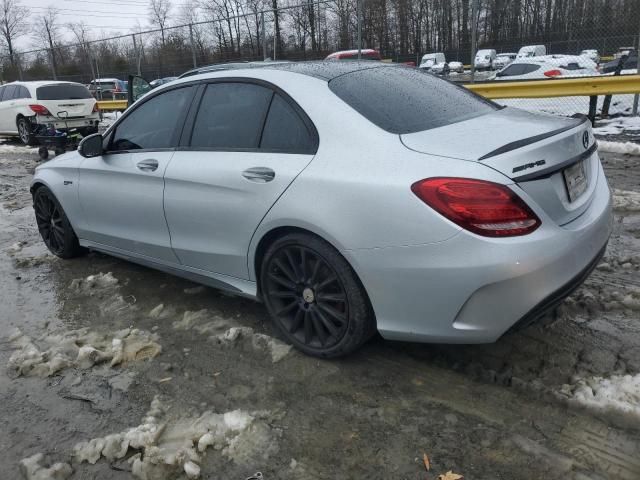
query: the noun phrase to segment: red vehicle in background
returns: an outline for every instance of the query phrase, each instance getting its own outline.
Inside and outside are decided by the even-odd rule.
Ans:
[[[327,56],[325,60],[358,60],[358,49],[354,50],[348,50],[335,52]],[[367,60],[382,61],[379,51],[371,49],[361,49],[361,60]]]

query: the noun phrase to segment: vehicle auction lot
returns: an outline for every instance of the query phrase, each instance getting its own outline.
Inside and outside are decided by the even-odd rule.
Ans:
[[[95,463],[79,462],[77,444],[149,423],[146,414],[156,396],[164,411],[156,416],[171,435],[158,440],[164,452],[175,453],[189,439],[186,425],[207,411],[247,418],[248,426],[230,433],[199,455],[202,478],[245,479],[260,470],[266,480],[329,478],[413,479],[436,478],[450,469],[468,479],[640,479],[640,403],[639,392],[640,353],[640,157],[601,153],[614,196],[615,225],[605,259],[580,289],[546,320],[488,346],[440,346],[387,342],[377,338],[348,358],[327,362],[307,357],[275,340],[265,309],[259,304],[96,253],[69,261],[60,260],[47,253],[35,226],[28,185],[38,159],[37,151],[9,143],[0,146],[0,365],[0,462],[3,478],[20,478],[20,460],[43,453],[42,466],[64,461],[73,467],[72,479],[132,479],[130,456],[153,456],[152,448],[130,447],[125,456],[109,460],[95,456]],[[580,402],[584,384],[603,385],[624,375],[637,385],[615,402]],[[75,362],[77,346],[108,344],[120,337],[131,350],[115,366],[90,354]],[[31,346],[51,353],[48,366],[31,369],[16,353],[26,352]],[[179,469],[159,463],[149,478],[178,478]],[[72,360],[53,369],[53,351]],[[424,453],[431,459],[431,472],[425,478]]]

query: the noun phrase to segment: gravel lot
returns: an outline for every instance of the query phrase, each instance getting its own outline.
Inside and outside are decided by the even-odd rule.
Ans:
[[[0,452],[1,478],[66,479],[196,478],[244,480],[260,470],[265,479],[433,479],[451,469],[468,479],[639,479],[640,467],[640,157],[601,153],[616,205],[615,227],[605,259],[581,288],[547,319],[488,346],[442,346],[394,343],[375,339],[354,356],[336,361],[318,361],[290,350],[275,337],[262,305],[96,253],[66,262],[48,255],[35,227],[28,184],[38,159],[36,150],[12,144],[0,145],[0,293]],[[431,459],[431,472],[425,473],[423,453]]]

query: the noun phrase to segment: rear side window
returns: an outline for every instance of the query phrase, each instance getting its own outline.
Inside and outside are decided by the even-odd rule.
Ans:
[[[117,126],[111,140],[109,150],[114,151],[122,151],[144,149],[153,150],[171,148],[175,147],[182,127],[181,121],[189,105],[192,98],[194,87],[183,87],[162,93],[144,102],[124,118]]]
[[[246,83],[217,83],[208,85],[201,101],[193,129],[191,140],[191,147],[195,148],[230,149],[252,149],[258,147],[265,117],[273,92],[269,89],[258,85]]]
[[[9,85],[5,87],[4,88],[4,93],[3,91],[2,101],[6,101],[11,100],[15,97],[14,96],[16,90],[16,86],[14,85]]]
[[[16,95],[15,93],[14,98],[31,98],[31,96],[27,88],[23,86],[19,86],[18,85]]]
[[[262,135],[260,146],[261,149],[297,153],[314,153],[316,149],[313,137],[307,127],[294,108],[285,100],[280,95],[275,94],[272,101]]]
[[[88,99],[92,97],[89,91],[85,86],[77,84],[51,84],[53,85],[48,85],[37,88],[36,93],[36,98],[40,100],[57,100],[80,99]]]
[[[487,101],[465,89],[418,69],[399,67],[377,67],[357,71],[339,76],[329,82],[330,89],[341,99],[373,123],[391,133],[406,134],[440,127],[492,112],[498,108],[494,103]]]
[[[502,77],[507,76],[511,76],[522,75],[536,71],[540,69],[540,65],[532,64],[519,63],[517,64],[513,64],[509,66],[504,70],[498,73],[497,76]]]

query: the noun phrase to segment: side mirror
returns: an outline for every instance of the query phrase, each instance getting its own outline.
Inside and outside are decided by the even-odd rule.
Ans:
[[[92,134],[82,139],[78,146],[78,153],[82,156],[86,158],[90,158],[102,155],[103,153],[103,136],[100,134]]]

